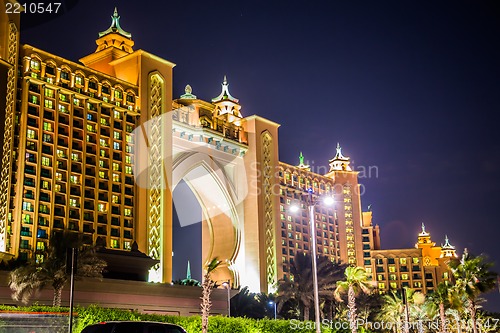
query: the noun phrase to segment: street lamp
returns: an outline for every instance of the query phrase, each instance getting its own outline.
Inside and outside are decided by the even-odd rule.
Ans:
[[[312,266],[313,280],[314,305],[315,311],[315,323],[316,333],[321,333],[320,322],[319,294],[318,288],[317,265],[317,255],[316,234],[316,230],[314,214],[314,207],[318,204],[322,202],[326,205],[332,205],[334,201],[333,197],[329,196],[324,197],[322,201],[313,199],[313,192],[312,188],[308,188],[308,207],[310,228]],[[296,212],[300,208],[296,206],[291,206],[291,210]]]
[[[269,305],[273,305],[274,307],[274,320],[278,319],[277,318],[277,306],[275,301],[269,301],[268,303]]]
[[[228,317],[231,317],[230,310],[230,297],[231,299],[230,292],[231,288],[230,284],[230,280],[226,282],[224,282],[223,281],[222,286],[227,289],[227,303]]]

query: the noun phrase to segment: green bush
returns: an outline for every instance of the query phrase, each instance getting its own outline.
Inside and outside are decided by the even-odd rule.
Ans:
[[[201,318],[197,316],[182,317],[178,316],[167,316],[155,314],[142,314],[137,312],[120,309],[103,308],[93,305],[86,307],[76,307],[74,311],[76,317],[73,333],[80,333],[83,328],[91,324],[107,321],[128,320],[135,320],[166,322],[176,324],[185,328],[188,333],[197,333],[201,332]],[[294,327],[292,327],[292,322],[288,320],[281,320],[263,319],[259,320],[246,318],[231,318],[219,316],[212,316],[209,320],[209,333],[287,333],[291,332],[298,333],[315,333],[313,322],[306,322],[294,321]],[[46,312],[60,313],[63,312],[69,312],[69,308],[59,307],[57,308],[45,306],[20,307],[4,306],[0,306],[0,311]],[[350,330],[336,330],[328,328],[322,328],[322,333],[346,333]]]

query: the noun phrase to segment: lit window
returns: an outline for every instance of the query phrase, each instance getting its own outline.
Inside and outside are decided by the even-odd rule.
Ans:
[[[32,69],[39,70],[40,68],[40,62],[34,59],[33,58],[30,62],[30,66]]]
[[[116,89],[114,92],[114,95],[115,99],[122,99],[123,97],[123,92],[120,90]]]
[[[125,208],[124,211],[124,215],[128,217],[131,217],[132,215],[131,209],[129,208]]]
[[[125,173],[128,174],[132,174],[132,167],[130,166],[125,166]]]
[[[101,137],[100,142],[100,146],[104,147],[108,147],[108,144],[106,139],[102,139]]]
[[[59,104],[58,108],[60,112],[65,113],[67,113],[67,109],[66,106]]]
[[[126,142],[129,143],[133,143],[132,136],[130,135],[126,135]]]
[[[38,101],[38,97],[34,95],[30,95],[30,102],[34,104],[39,104]]]
[[[61,181],[62,179],[62,173],[58,172],[56,172],[55,176],[56,180]]]
[[[78,153],[72,153],[71,158],[73,161],[80,161],[80,157]]]
[[[98,211],[101,212],[106,212],[107,210],[107,204],[105,203],[98,203]]]
[[[28,129],[27,132],[27,137],[31,139],[35,139],[36,137],[36,132],[34,130],[30,129]]]
[[[116,150],[121,150],[121,144],[118,142],[114,142],[113,144],[113,148]]]
[[[113,170],[115,171],[119,171],[120,169],[120,165],[117,163],[113,162]]]
[[[113,173],[113,181],[115,182],[119,182],[120,180],[120,175],[116,173]]]
[[[71,183],[75,184],[79,184],[80,183],[80,179],[79,176],[75,175],[71,175],[70,178]]]
[[[50,158],[43,156],[42,155],[42,159],[41,159],[43,167],[44,166],[51,166],[51,162]]]
[[[78,207],[79,205],[77,199],[70,198],[70,201],[69,202],[71,207]]]
[[[419,264],[419,258],[412,258],[413,265],[414,264]]]
[[[44,122],[43,124],[43,128],[45,131],[49,131],[51,132],[53,131],[52,126],[52,124],[48,122]]]
[[[389,272],[393,272],[392,273],[396,271],[395,266],[389,266]]]
[[[40,251],[44,251],[45,249],[45,242],[39,241],[37,241],[36,244],[36,249]]]
[[[23,210],[28,211],[33,211],[33,207],[32,203],[28,202],[23,202],[22,207]]]
[[[53,98],[54,96],[54,90],[47,88],[45,88],[45,96],[48,97]]]
[[[125,158],[125,162],[129,164],[131,164],[131,156],[130,155],[126,155]]]
[[[115,203],[119,203],[119,196],[114,194],[112,196],[112,202]]]
[[[407,259],[405,258],[400,258],[400,264],[402,265],[406,265],[407,263]]]
[[[114,139],[118,139],[117,140],[121,139],[121,137],[120,132],[116,131],[114,131]]]
[[[28,224],[32,224],[32,222],[31,215],[27,214],[22,214],[22,218],[23,222]]]
[[[83,80],[82,76],[78,75],[75,78],[75,84],[77,85],[81,85],[83,84]]]
[[[107,179],[107,175],[105,171],[99,171],[99,177],[105,179]]]
[[[379,283],[378,284],[378,288],[381,289],[385,289],[385,283],[381,282]]]
[[[119,244],[118,240],[115,239],[111,239],[110,242],[111,248],[119,248]]]
[[[401,279],[404,280],[408,280],[408,274],[404,273],[405,274],[401,274]]]
[[[50,190],[50,182],[46,180],[42,180],[41,185],[43,189]]]
[[[397,283],[393,282],[390,283],[390,288],[393,289],[397,289]]]

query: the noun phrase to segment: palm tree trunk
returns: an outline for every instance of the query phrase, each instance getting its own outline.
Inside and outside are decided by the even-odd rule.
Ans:
[[[201,311],[202,327],[202,331],[203,333],[207,333],[208,331],[208,321],[209,313],[211,306],[210,296],[212,288],[212,282],[210,279],[210,275],[206,274],[203,281],[202,288],[202,298]]]
[[[60,287],[56,287],[58,288],[54,288],[53,302],[53,306],[55,307],[59,307],[61,306],[62,290],[64,288]]]
[[[472,327],[473,333],[478,333],[477,326],[476,309],[474,301],[471,299],[469,299],[468,306],[468,308],[471,318]]]
[[[310,319],[309,317],[310,315],[310,310],[309,306],[305,305],[304,306],[304,321],[306,321]]]
[[[354,289],[352,285],[349,285],[348,294],[348,301],[349,317],[351,332],[353,333],[357,333],[357,329],[356,324],[357,324],[356,317],[356,313],[355,294]]]
[[[441,333],[446,333],[446,321],[445,312],[444,303],[440,302],[439,305],[440,316],[441,326]]]

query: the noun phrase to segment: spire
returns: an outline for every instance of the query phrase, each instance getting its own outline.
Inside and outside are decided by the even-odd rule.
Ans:
[[[349,166],[350,162],[350,158],[349,157],[345,157],[342,153],[342,149],[339,143],[337,143],[336,150],[336,154],[333,158],[329,160],[330,168],[330,172],[333,171],[352,171],[351,167]]]
[[[99,38],[111,33],[117,33],[127,38],[131,39],[131,34],[127,32],[122,29],[119,22],[120,18],[119,14],[118,16],[117,8],[115,7],[113,15],[111,16],[112,20],[111,26],[106,30],[102,32],[99,33]]]
[[[187,266],[186,279],[189,280],[191,280],[191,275],[190,262],[188,259]]]
[[[445,244],[443,245],[442,246],[443,249],[455,249],[455,247],[450,244],[447,235],[445,235]]]
[[[429,233],[426,232],[424,223],[422,223],[422,232],[418,235],[421,236],[429,236]]]
[[[235,98],[229,93],[228,86],[229,86],[226,75],[224,75],[224,79],[222,83],[222,90],[219,96],[212,98],[212,102],[215,103],[223,101],[230,101],[237,104],[239,100]]]
[[[442,258],[445,257],[457,257],[455,247],[450,244],[449,241],[448,237],[449,236],[445,235],[445,242],[444,246],[442,243],[441,248],[441,253],[440,257]]]
[[[310,167],[309,165],[305,165],[304,161],[304,157],[302,153],[303,152],[300,152],[299,157],[299,165],[297,166],[298,168],[306,170],[306,171],[310,171]]]
[[[185,94],[181,95],[180,98],[183,99],[197,99],[196,95],[193,95],[192,92],[192,88],[188,83],[185,88]]]

